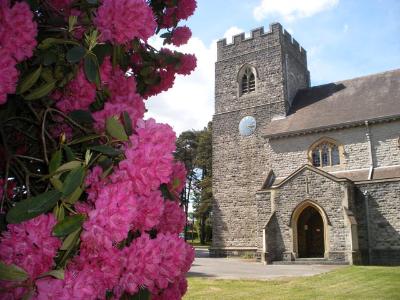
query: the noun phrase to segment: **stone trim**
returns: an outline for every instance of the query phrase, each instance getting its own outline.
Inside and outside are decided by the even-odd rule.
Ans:
[[[297,175],[306,170],[308,170],[314,172],[331,180],[335,182],[352,182],[348,179],[344,178],[339,178],[331,174],[313,166],[308,164],[306,164],[301,167],[294,172],[283,180],[278,184],[274,186],[273,186],[269,189],[277,189],[283,186],[284,185]]]

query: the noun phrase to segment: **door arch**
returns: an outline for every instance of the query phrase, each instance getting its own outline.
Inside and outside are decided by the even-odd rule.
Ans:
[[[318,204],[310,200],[306,200],[299,204],[294,210],[292,214],[291,221],[293,244],[293,251],[296,258],[327,257],[329,246],[329,237],[328,239],[329,231],[329,221],[325,212]]]

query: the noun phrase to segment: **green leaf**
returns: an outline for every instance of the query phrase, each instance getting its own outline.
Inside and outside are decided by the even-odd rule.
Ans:
[[[69,116],[72,119],[76,122],[83,125],[88,124],[90,125],[93,124],[94,120],[91,113],[89,111],[83,110],[75,110],[70,113]]]
[[[0,280],[10,281],[21,282],[26,280],[30,277],[29,276],[27,272],[21,268],[13,264],[8,265],[0,261]]]
[[[49,179],[51,180],[50,181],[54,188],[61,192],[63,187],[63,183],[62,182],[59,178],[60,177],[53,177]]]
[[[101,65],[103,62],[105,57],[107,56],[111,56],[113,48],[112,47],[110,44],[98,44],[92,49],[93,53],[97,56],[99,64]]]
[[[164,199],[175,200],[174,197],[169,190],[167,185],[166,184],[162,184],[160,187],[160,189],[162,193],[162,195]]]
[[[87,3],[90,4],[94,5],[98,4],[98,0],[87,0]]]
[[[126,132],[128,136],[132,135],[133,131],[132,126],[132,122],[130,117],[128,113],[124,111],[122,114],[123,120],[123,124]]]
[[[79,229],[77,229],[77,230],[71,233],[65,238],[61,247],[60,250],[66,250],[70,249],[74,247],[80,235],[81,230]]]
[[[75,204],[79,199],[83,192],[83,191],[81,187],[77,187],[75,191],[69,196],[65,199],[65,202],[71,204]]]
[[[74,169],[70,171],[65,180],[63,184],[63,187],[62,192],[64,196],[68,196],[71,194],[81,185],[85,175],[85,168],[82,166],[79,167]]]
[[[150,294],[149,290],[145,289],[140,289],[138,293],[131,297],[129,298],[132,300],[150,300],[150,298],[151,294]]]
[[[40,67],[33,72],[23,78],[19,83],[17,89],[17,94],[21,94],[27,91],[28,90],[36,83],[40,76],[42,70],[42,66],[38,66]]]
[[[75,160],[76,161],[71,161],[64,164],[59,167],[56,171],[56,173],[60,173],[74,169],[79,167],[82,166],[82,162]]]
[[[84,63],[84,68],[86,76],[88,80],[89,81],[93,83],[99,81],[99,66],[98,61],[96,55],[90,52],[85,56]]]
[[[46,51],[43,55],[42,59],[43,65],[48,66],[49,66],[57,61],[57,55],[54,51],[50,50],[51,51]]]
[[[60,167],[62,159],[62,154],[61,150],[57,150],[57,151],[53,153],[52,157],[49,164],[49,173],[53,173],[54,172]]]
[[[52,209],[55,206],[62,195],[59,191],[55,190],[51,190],[34,197],[32,197],[25,200],[19,202],[13,207],[9,211],[6,218],[8,222],[13,224],[22,222],[33,218]]]
[[[120,121],[113,117],[111,117],[106,120],[106,129],[107,133],[111,135],[113,137],[121,141],[127,141],[128,139],[128,137],[123,126]]]
[[[106,155],[114,157],[115,156],[121,155],[123,152],[110,146],[104,145],[100,145],[96,146],[93,146],[88,148],[94,151],[102,153]]]
[[[76,63],[78,62],[85,56],[86,52],[85,48],[84,48],[81,46],[75,46],[69,50],[66,55],[66,58],[68,62],[72,63]]]
[[[48,38],[44,40],[39,44],[38,49],[46,49],[56,44],[70,44],[79,46],[80,45],[79,43],[74,41],[61,39],[53,38]]]
[[[53,229],[53,235],[58,237],[65,236],[66,236],[81,228],[82,225],[85,220],[85,215],[81,214],[75,214],[77,215],[70,216],[65,218],[61,221],[56,224]]]
[[[140,74],[145,77],[146,77],[154,72],[154,68],[153,66],[150,66],[146,67],[141,70],[140,69]]]
[[[103,137],[102,135],[87,135],[71,141],[68,145],[74,145],[86,142],[92,140],[97,139]]]
[[[24,96],[24,99],[29,100],[33,100],[41,98],[49,94],[55,87],[56,82],[54,81],[52,82],[46,83],[39,87],[35,89],[30,93],[26,96]]]
[[[171,38],[172,34],[173,33],[167,32],[162,34],[159,36],[162,38]]]
[[[72,161],[76,159],[76,157],[74,153],[70,147],[64,144],[63,143],[62,147],[64,151],[67,161]]]
[[[47,276],[51,276],[57,279],[64,280],[64,276],[65,272],[63,269],[58,269],[56,270],[52,270],[44,273],[38,276],[38,278],[42,278]]]

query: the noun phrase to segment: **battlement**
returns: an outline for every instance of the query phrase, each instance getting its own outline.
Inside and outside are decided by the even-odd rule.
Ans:
[[[229,55],[234,48],[236,52],[240,49],[248,49],[250,48],[255,49],[259,47],[263,44],[267,44],[271,41],[282,41],[280,42],[286,41],[285,46],[290,47],[293,51],[298,52],[301,58],[306,59],[306,52],[292,36],[284,29],[280,23],[273,23],[269,25],[269,31],[265,32],[263,27],[256,28],[252,30],[249,37],[246,37],[245,33],[241,33],[233,36],[231,41],[228,42],[226,38],[217,41],[218,59],[222,59]]]

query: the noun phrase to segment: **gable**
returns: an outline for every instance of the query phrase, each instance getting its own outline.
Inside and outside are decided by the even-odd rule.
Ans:
[[[308,164],[306,164],[301,167],[291,174],[284,179],[278,182],[274,182],[271,187],[273,189],[277,189],[289,184],[296,178],[301,175],[306,175],[311,172],[312,173],[316,175],[337,183],[346,182],[350,183],[351,181],[345,178],[340,178],[319,169]]]

